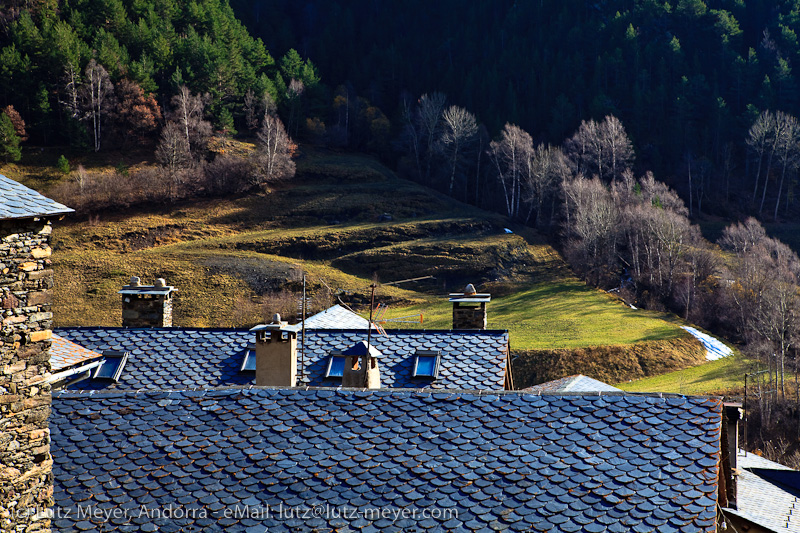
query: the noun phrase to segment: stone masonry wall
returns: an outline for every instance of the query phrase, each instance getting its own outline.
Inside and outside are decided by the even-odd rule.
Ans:
[[[123,295],[122,300],[122,323],[123,327],[172,327],[172,296],[134,295]]]
[[[52,319],[50,290],[54,281],[50,260],[51,250],[49,244],[52,227],[48,220],[0,220],[0,533],[38,533],[50,531],[49,509],[52,504],[53,486],[48,420],[51,402],[50,386],[44,382],[50,371],[49,353]]]
[[[486,309],[481,307],[458,307],[454,306],[453,311],[453,329],[468,329],[485,330],[487,327],[487,316]]]

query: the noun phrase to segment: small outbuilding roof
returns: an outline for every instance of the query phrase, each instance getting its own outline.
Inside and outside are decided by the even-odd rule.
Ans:
[[[305,324],[306,329],[369,329],[369,320],[366,319],[338,304],[337,304],[306,319]],[[302,323],[298,323],[285,328],[297,331],[302,330]]]
[[[752,453],[739,450],[737,460],[739,471],[737,478],[737,510],[725,509],[726,513],[736,515],[771,531],[793,533],[800,533],[800,518],[797,514],[797,507],[800,500],[800,472]]]
[[[29,218],[61,215],[74,212],[74,210],[42,195],[42,194],[0,174],[0,220]]]
[[[621,392],[621,390],[605,383],[581,374],[577,374],[525,388],[526,391],[536,393],[573,392],[579,392],[583,393],[590,392]]]

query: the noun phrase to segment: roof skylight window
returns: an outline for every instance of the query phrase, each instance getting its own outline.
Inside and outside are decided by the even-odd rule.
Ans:
[[[436,378],[438,377],[440,353],[439,352],[427,351],[418,351],[415,356],[413,371],[413,377]]]
[[[251,347],[246,350],[244,356],[240,370],[240,372],[256,372],[256,354],[255,349]]]
[[[116,351],[103,351],[104,359],[100,366],[97,367],[92,377],[95,379],[101,379],[110,380],[115,382],[119,381],[120,377],[128,358],[128,352]]]
[[[339,354],[329,355],[325,378],[339,378],[343,377],[345,362],[345,357]]]

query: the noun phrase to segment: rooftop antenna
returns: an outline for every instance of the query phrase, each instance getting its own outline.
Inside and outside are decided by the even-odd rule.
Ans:
[[[301,383],[304,376],[304,370],[305,366],[304,363],[305,329],[306,315],[306,275],[304,271],[303,276],[303,284],[302,305],[301,340],[300,361],[301,359],[300,367],[300,371]]]
[[[381,334],[386,335],[385,331],[380,324],[376,323],[374,319],[375,303],[375,292],[378,286],[377,281],[373,281],[370,285],[371,292],[370,305],[369,324],[367,342],[367,347],[365,361],[367,368],[370,368],[371,362],[371,354],[370,350],[371,346],[371,334],[373,325]],[[397,285],[403,283],[428,279],[432,279],[433,275],[414,278],[384,283],[383,285]],[[385,312],[385,305],[383,310],[379,312],[381,318]]]

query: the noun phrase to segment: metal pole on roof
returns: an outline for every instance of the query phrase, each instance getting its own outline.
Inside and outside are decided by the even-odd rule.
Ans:
[[[749,373],[745,373],[744,377],[745,379],[745,391],[743,405],[744,414],[743,418],[744,434],[743,442],[744,440],[744,450],[747,454],[747,431],[748,409],[748,381],[747,383],[748,377],[758,376],[769,371],[767,370],[758,371]],[[760,387],[760,380],[759,382],[759,389]]]
[[[366,366],[365,379],[367,381],[368,370],[370,367],[371,360],[370,362],[371,355],[370,353],[371,341],[371,332],[373,325],[373,314],[375,295],[375,291],[378,286],[374,283],[370,284],[371,290],[371,295],[370,312],[367,343],[367,347],[365,361]],[[365,380],[365,386],[367,385]]]
[[[302,307],[301,337],[300,365],[300,377],[302,378],[304,374],[304,352],[305,336],[306,304],[306,275],[304,272],[303,277],[303,284]]]

